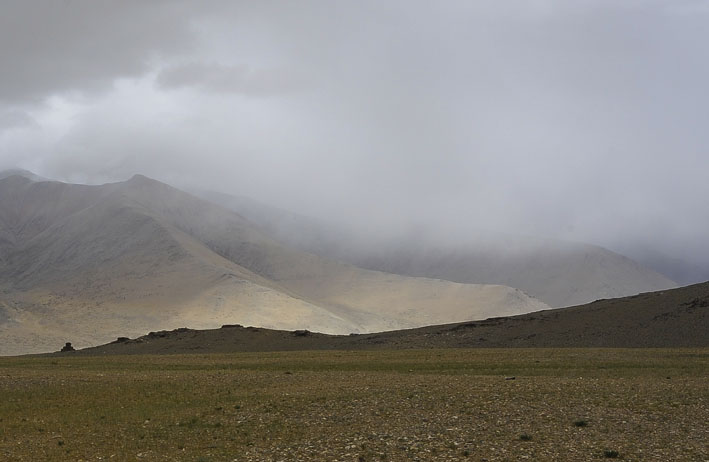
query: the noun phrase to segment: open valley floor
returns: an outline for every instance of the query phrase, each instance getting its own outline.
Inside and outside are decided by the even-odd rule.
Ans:
[[[492,461],[546,460],[709,461],[709,349],[439,349],[435,350],[286,352],[143,356],[54,356],[0,358],[0,459],[10,461],[68,460],[75,461],[282,461],[406,461],[451,460]]]

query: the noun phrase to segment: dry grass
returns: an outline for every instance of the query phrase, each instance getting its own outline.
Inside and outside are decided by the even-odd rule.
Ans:
[[[709,349],[653,350],[532,349],[528,350],[434,350],[367,352],[303,352],[176,356],[0,358],[0,460],[114,460],[267,461],[326,460],[331,461],[468,460],[479,461],[554,460],[566,461],[603,460],[614,451],[620,460],[665,461],[709,461],[706,442],[709,438]]]

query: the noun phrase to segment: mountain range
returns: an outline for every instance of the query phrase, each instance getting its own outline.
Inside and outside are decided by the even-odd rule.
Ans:
[[[137,336],[148,332],[185,326],[204,329],[232,323],[280,329],[304,329],[335,334],[366,333],[521,314],[593,299],[675,287],[673,282],[626,258],[596,246],[526,238],[506,237],[471,247],[443,247],[422,237],[372,243],[360,236],[348,236],[311,221],[252,202],[247,207],[215,197],[208,201],[139,174],[124,182],[101,185],[80,185],[49,181],[26,171],[0,173],[0,355],[50,351],[69,340],[79,347],[101,344],[120,336]]]
[[[9,175],[0,182],[0,355],[53,350],[56,344],[71,341],[80,346],[94,345],[122,335],[136,335],[151,330],[188,326],[206,328],[234,322],[276,328],[304,328],[333,333],[372,332],[540,310],[548,306],[515,288],[498,285],[464,284],[444,280],[403,276],[369,270],[283,246],[258,230],[253,224],[238,214],[154,180],[138,175],[125,182],[96,186],[68,184],[52,181],[39,181],[20,175]]]

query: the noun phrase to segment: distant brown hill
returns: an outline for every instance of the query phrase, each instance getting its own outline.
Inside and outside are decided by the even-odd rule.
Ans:
[[[548,310],[518,316],[494,318],[485,320],[371,334],[338,336],[302,331],[284,331],[236,326],[225,326],[220,329],[204,330],[179,329],[174,331],[155,332],[134,340],[122,339],[113,343],[81,351],[77,354],[152,354],[207,353],[300,350],[333,350],[495,347],[595,347],[642,348],[709,347],[709,282],[686,287],[616,299],[602,300],[576,307]]]

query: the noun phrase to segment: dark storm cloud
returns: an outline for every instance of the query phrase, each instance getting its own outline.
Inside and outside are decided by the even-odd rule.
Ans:
[[[0,77],[0,102],[39,102],[53,94],[70,91],[83,92],[104,89],[118,77],[140,75],[149,69],[153,60],[182,51],[190,44],[191,36],[187,28],[189,19],[188,10],[178,2],[158,1],[83,1],[53,0],[42,2],[19,0],[5,0],[0,6],[0,58],[3,68]]]
[[[76,181],[118,181],[138,172],[171,182],[249,195],[285,208],[346,221],[357,227],[402,229],[413,223],[431,225],[446,236],[486,228],[588,241],[622,250],[643,248],[678,257],[709,262],[709,251],[704,244],[709,222],[709,186],[704,177],[709,169],[709,110],[708,1],[639,1],[375,2],[286,1],[127,2],[105,1],[4,2],[0,16],[0,112],[24,111],[37,122],[31,135],[15,129],[0,132],[0,164],[20,164],[41,174]]]

